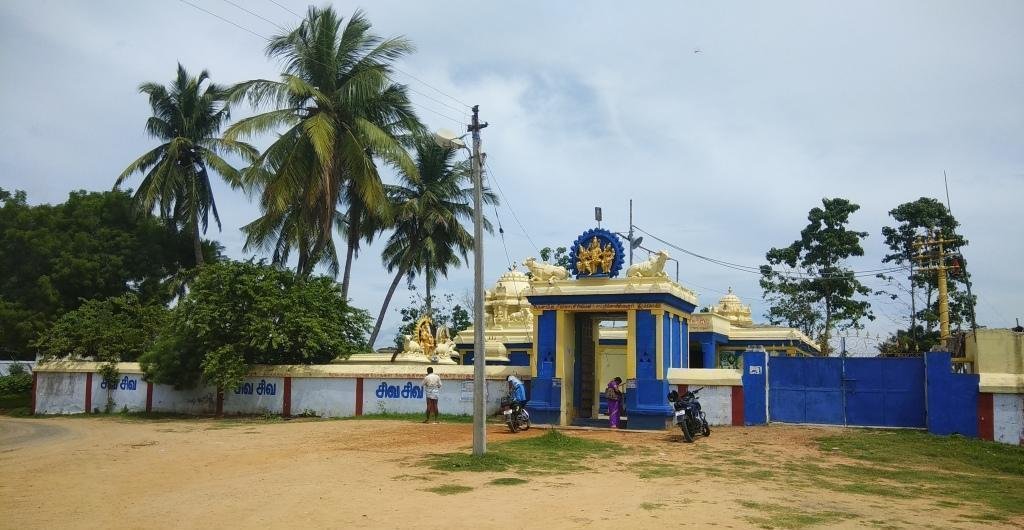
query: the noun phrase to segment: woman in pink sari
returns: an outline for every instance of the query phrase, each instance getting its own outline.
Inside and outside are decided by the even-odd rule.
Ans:
[[[620,417],[622,409],[622,403],[623,393],[620,389],[622,382],[621,377],[616,377],[608,383],[605,393],[610,421],[610,427],[618,430]]]

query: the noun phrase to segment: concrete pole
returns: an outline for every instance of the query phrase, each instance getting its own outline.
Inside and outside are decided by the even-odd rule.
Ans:
[[[940,343],[947,347],[950,336],[949,313],[948,295],[945,257],[943,247],[943,240],[940,234],[937,240],[937,254],[938,258],[937,271],[937,282],[939,301]]]
[[[482,212],[483,208],[482,183],[481,137],[479,131],[488,125],[479,123],[478,106],[473,106],[472,122],[468,129],[472,134],[473,149],[471,158],[474,193],[474,367],[474,390],[473,455],[480,456],[486,453],[486,378],[485,365],[486,359],[484,329],[483,266],[482,242],[483,238]]]

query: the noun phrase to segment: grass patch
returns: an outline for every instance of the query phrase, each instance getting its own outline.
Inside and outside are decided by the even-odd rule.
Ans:
[[[800,471],[830,478],[822,486],[833,490],[891,498],[936,497],[947,503],[944,507],[954,507],[962,500],[958,492],[970,491],[974,500],[992,510],[984,515],[1002,519],[1024,513],[1024,448],[956,436],[942,437],[916,431],[896,430],[852,430],[839,435],[819,438],[817,442],[823,451],[848,457],[863,462],[853,465],[821,466],[809,464],[795,466]]]
[[[501,477],[503,478],[494,479],[488,483],[492,485],[503,486],[509,486],[523,484],[528,482],[528,480],[520,478],[514,477]]]
[[[430,481],[431,477],[423,475],[401,474],[403,475],[398,475],[392,478],[392,480],[399,480],[422,481]]]
[[[857,518],[857,514],[835,511],[807,512],[788,506],[747,501],[738,501],[741,506],[761,513],[761,515],[744,517],[750,522],[762,528],[800,529],[811,526],[832,524],[840,521]]]
[[[631,466],[631,470],[640,478],[644,479],[667,478],[679,477],[693,472],[687,472],[675,466],[655,461],[642,461]]]
[[[936,436],[924,432],[908,430],[853,430],[843,435],[823,437],[816,440],[824,452],[838,452],[846,456],[860,460],[877,463],[898,463],[902,466],[934,467],[950,471],[970,472],[989,471],[1024,477],[1024,448],[957,436]]]
[[[499,472],[506,471],[520,464],[518,459],[499,453],[493,447],[490,451],[480,456],[464,453],[452,453],[429,455],[425,460],[426,464],[433,469],[442,471]]]
[[[451,453],[428,455],[422,463],[434,469],[445,471],[497,472],[511,470],[521,473],[554,473],[575,472],[587,469],[583,461],[588,459],[613,455],[622,451],[622,446],[616,443],[590,440],[565,435],[556,430],[551,430],[542,435],[492,445],[486,454],[479,456],[463,453]]]
[[[640,504],[640,508],[649,511],[657,510],[666,506],[667,504],[659,503],[644,502]]]
[[[746,471],[742,471],[735,474],[745,478],[753,480],[769,480],[775,477],[775,473],[769,470],[763,469],[762,470]]]
[[[965,519],[975,521],[990,521],[995,522],[1000,521],[1004,521],[1008,518],[1004,515],[999,513],[983,513],[979,514],[965,514],[960,516]]]
[[[423,490],[440,495],[453,495],[467,492],[472,490],[474,488],[461,485],[443,485]]]

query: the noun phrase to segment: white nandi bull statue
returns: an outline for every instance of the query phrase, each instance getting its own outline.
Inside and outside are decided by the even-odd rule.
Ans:
[[[548,281],[549,283],[554,280],[564,280],[568,278],[569,274],[566,268],[559,266],[541,262],[537,262],[535,258],[529,256],[523,263],[529,271],[533,281]]]
[[[670,255],[663,250],[653,254],[645,261],[633,264],[627,269],[626,278],[647,278],[652,277],[663,278],[667,278],[667,274],[663,270],[665,264]]]

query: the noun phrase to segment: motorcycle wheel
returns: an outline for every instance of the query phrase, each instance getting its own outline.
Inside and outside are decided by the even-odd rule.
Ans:
[[[702,434],[706,437],[710,436],[711,432],[709,425],[706,420],[702,420]]]
[[[527,416],[520,414],[518,420],[518,429],[522,431],[527,431],[530,427],[530,422]]]
[[[517,433],[518,429],[517,421],[513,419],[513,420],[507,422],[507,425],[512,433]]]
[[[690,430],[689,421],[684,421],[678,425],[682,432],[685,443],[693,443],[693,435]]]

